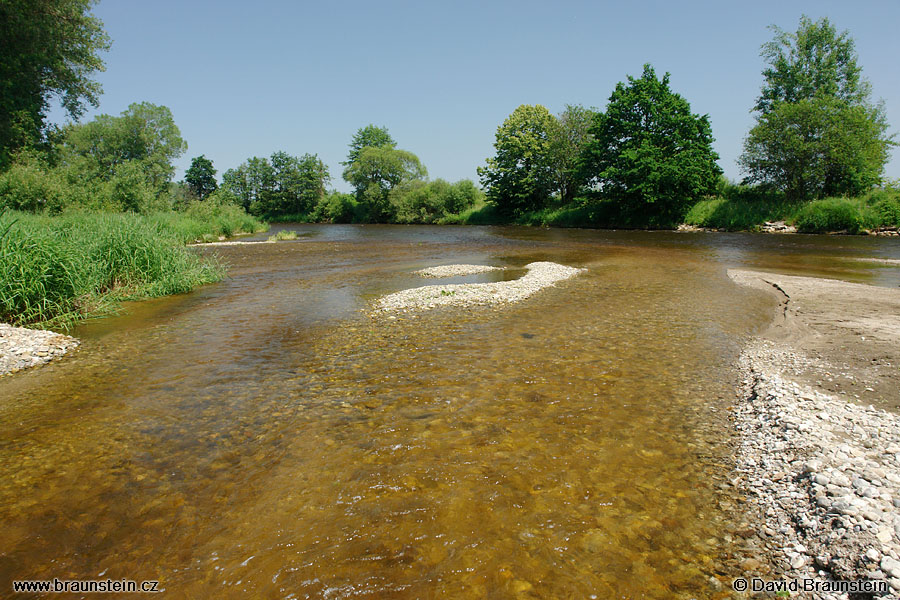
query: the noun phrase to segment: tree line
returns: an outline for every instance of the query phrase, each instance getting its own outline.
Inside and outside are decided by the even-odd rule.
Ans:
[[[709,116],[694,114],[687,99],[672,90],[670,73],[659,77],[650,63],[641,74],[616,85],[602,110],[569,104],[556,116],[542,105],[521,105],[496,129],[494,153],[478,171],[481,189],[471,181],[428,180],[428,171],[414,153],[400,148],[385,127],[364,126],[352,138],[341,176],[354,188],[351,195],[330,190],[330,170],[316,154],[293,155],[280,150],[267,157],[252,157],[223,173],[219,184],[214,165],[204,154],[194,158],[182,182],[174,182],[174,162],[187,148],[167,107],[135,102],[119,116],[101,115],[88,122],[56,127],[45,119],[52,99],[57,98],[72,118],[80,117],[88,105],[97,105],[101,87],[89,76],[104,67],[98,55],[110,46],[101,24],[90,12],[94,0],[44,0],[38,3],[18,1],[0,3],[0,26],[5,42],[0,51],[0,172],[0,205],[19,209],[57,211],[71,205],[107,210],[147,212],[207,201],[239,206],[255,216],[342,222],[466,222],[460,215],[492,212],[496,220],[528,222],[528,216],[565,206],[591,225],[669,226],[680,222],[695,204],[714,195],[801,203],[831,196],[858,196],[883,183],[883,171],[894,143],[883,107],[871,99],[871,86],[862,74],[852,38],[825,19],[802,18],[796,33],[774,28],[774,38],[762,48],[764,83],[753,107],[756,122],[747,135],[739,163],[746,177],[738,186],[723,181]]]

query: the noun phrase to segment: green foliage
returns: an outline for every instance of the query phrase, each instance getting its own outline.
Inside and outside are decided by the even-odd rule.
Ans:
[[[778,105],[770,111],[760,116],[745,141],[744,152],[739,161],[748,176],[748,181],[769,184],[795,199],[819,198],[830,195],[859,195],[878,183],[892,144],[886,134],[887,124],[879,110],[860,105],[851,106],[829,97],[817,97]]]
[[[496,152],[494,157],[488,158],[486,166],[478,169],[479,176],[486,189],[488,199],[496,204],[498,210],[510,216],[541,208],[548,202],[558,174],[554,169],[551,135],[558,127],[556,119],[544,106],[520,105],[497,129],[494,146]]]
[[[853,234],[857,233],[862,229],[870,228],[876,226],[878,222],[878,218],[874,211],[860,199],[842,198],[826,198],[807,203],[796,214],[794,223],[799,231],[809,233],[818,233],[844,231]]]
[[[849,105],[865,104],[869,101],[870,85],[862,76],[862,69],[858,65],[854,42],[847,31],[839,33],[826,17],[815,22],[803,15],[796,33],[786,32],[776,26],[771,27],[775,34],[773,40],[763,45],[761,55],[769,65],[763,72],[765,82],[754,109],[762,114],[768,113],[784,102],[791,103],[818,97],[830,98]]]
[[[345,166],[350,166],[359,159],[359,155],[363,148],[387,146],[391,148],[396,148],[396,141],[391,137],[386,127],[377,127],[372,124],[370,124],[365,127],[359,129],[355,134],[349,146],[350,150],[346,161],[342,164]]]
[[[58,97],[67,113],[74,118],[81,116],[87,104],[97,106],[102,87],[90,78],[93,72],[105,70],[99,53],[108,49],[110,42],[102,27],[102,22],[91,14],[92,0],[5,0],[0,3],[0,109],[0,170],[8,165],[12,154],[20,148],[39,141],[46,128],[45,119],[53,98]]]
[[[169,184],[175,172],[174,161],[185,152],[187,145],[174,121],[171,111],[166,107],[145,102],[132,104],[119,117],[100,115],[88,123],[70,125],[63,129],[57,152],[60,164],[78,173],[79,178],[109,181],[117,175],[117,169],[124,163],[134,161],[148,184],[157,195],[167,193]]]
[[[280,151],[272,154],[271,159],[256,157],[252,157],[236,169],[229,169],[223,175],[222,189],[252,214],[276,217],[280,215],[306,213],[312,210],[325,195],[325,187],[331,179],[327,167],[315,154],[306,154],[301,157],[295,157]]]
[[[218,185],[215,177],[216,171],[211,160],[206,158],[204,154],[197,157],[193,158],[190,166],[185,173],[185,181],[191,191],[199,200],[203,200],[218,188]]]
[[[871,206],[879,221],[879,225],[885,227],[900,227],[900,189],[888,186],[880,189],[874,190],[866,197],[866,203]]]
[[[714,191],[720,170],[716,163],[718,156],[712,148],[713,139],[708,117],[691,114],[689,102],[669,89],[669,74],[658,80],[652,67],[647,64],[640,79],[629,77],[627,85],[620,82],[610,97],[606,111],[596,115],[589,132],[595,137],[587,143],[583,160],[585,168],[603,197],[617,201],[622,221],[633,224],[666,225],[678,222],[694,202]]]
[[[448,215],[460,213],[484,201],[484,194],[471,180],[462,180],[453,184],[441,179],[428,182],[415,180],[393,189],[389,197],[395,216],[395,221],[399,223],[438,223]]]
[[[388,145],[363,147],[354,161],[346,167],[343,176],[356,189],[356,199],[366,212],[368,221],[377,222],[390,221],[394,215],[389,197],[394,187],[427,177],[427,170],[413,153],[403,150],[396,149]]]
[[[750,131],[739,162],[748,176],[747,181],[767,184],[798,200],[820,198],[831,195],[858,195],[878,183],[893,142],[883,109],[870,102],[870,86],[862,77],[853,42],[846,31],[839,34],[826,18],[815,22],[804,16],[796,33],[790,35],[775,27],[775,39],[764,45],[762,55],[770,65],[763,72],[766,80],[756,104],[757,123]]]
[[[199,285],[220,279],[223,271],[214,261],[203,260],[185,247],[172,230],[151,218],[137,215],[73,213],[58,217],[52,217],[6,212],[0,216],[0,321],[20,325],[40,323],[46,326],[66,326],[76,320],[108,310],[119,300],[186,292]]]
[[[344,223],[361,222],[364,218],[363,212],[353,195],[342,193],[335,191],[331,191],[323,197],[314,209],[311,215],[311,220],[318,222]]]
[[[285,241],[296,240],[298,237],[296,232],[291,230],[280,230],[275,234],[269,237],[268,242]]]
[[[589,130],[597,111],[578,105],[566,105],[564,111],[558,115],[554,125],[550,130],[550,147],[555,189],[563,203],[570,202],[586,187],[587,179],[581,164],[581,157],[591,137]]]
[[[59,172],[50,171],[37,154],[31,153],[20,153],[10,167],[4,172],[0,172],[0,209],[6,208],[16,210],[35,212],[47,211],[58,212],[67,203],[66,182]]]

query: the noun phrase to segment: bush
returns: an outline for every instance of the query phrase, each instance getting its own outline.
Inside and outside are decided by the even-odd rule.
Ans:
[[[65,194],[65,184],[57,173],[50,173],[36,160],[26,158],[20,159],[7,170],[0,175],[0,208],[33,212],[40,212],[44,211],[57,212],[61,210],[66,203]]]
[[[877,226],[879,220],[875,211],[860,199],[840,198],[828,198],[810,202],[802,207],[796,214],[794,222],[799,231],[807,233],[819,233],[843,231],[853,234],[857,233],[862,229]]]
[[[357,202],[353,195],[342,193],[335,191],[331,191],[321,198],[314,208],[310,216],[312,221],[320,222],[343,223],[360,222],[365,220],[364,210]]]
[[[875,190],[866,197],[866,202],[872,209],[877,216],[880,226],[893,227],[900,227],[900,190],[889,186]]]
[[[459,213],[484,200],[484,194],[471,180],[462,180],[453,184],[441,179],[429,182],[412,181],[391,190],[390,201],[393,207],[396,223],[437,223],[449,215]]]

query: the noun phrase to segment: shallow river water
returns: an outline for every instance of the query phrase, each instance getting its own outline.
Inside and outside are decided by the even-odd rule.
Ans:
[[[71,357],[0,381],[0,597],[10,596],[13,579],[104,579],[159,580],[167,598],[702,598],[717,596],[711,575],[726,581],[739,499],[718,484],[727,479],[733,445],[727,410],[734,400],[733,362],[747,336],[759,331],[772,313],[773,299],[731,284],[724,270],[736,266],[894,286],[900,285],[900,268],[857,258],[900,258],[895,239],[488,228],[290,225],[302,235],[299,241],[202,248],[230,265],[230,278],[187,295],[129,304],[121,315],[89,322],[73,332],[84,343]],[[447,280],[451,282],[485,282],[520,277],[526,263],[545,260],[588,269],[581,275],[505,308],[446,308],[398,316],[372,315],[371,303],[385,293],[436,282],[412,274],[422,267],[466,262],[502,266],[508,270]]]

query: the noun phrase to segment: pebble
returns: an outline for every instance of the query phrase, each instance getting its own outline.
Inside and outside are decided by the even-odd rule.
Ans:
[[[775,570],[790,578],[809,578],[813,564],[821,569],[816,577],[828,579],[887,579],[894,590],[900,590],[900,551],[900,423],[898,415],[848,402],[844,397],[804,388],[786,379],[784,365],[806,360],[797,350],[768,341],[755,340],[745,348],[739,361],[743,383],[742,398],[733,409],[734,422],[741,439],[736,458],[741,479],[737,484],[765,525],[766,542]],[[822,600],[847,599],[846,594],[818,594]],[[762,563],[752,563],[756,569],[747,569],[746,560],[739,567],[746,572],[759,569]]]
[[[72,337],[50,331],[24,328],[0,323],[0,376],[13,373],[49,362],[65,354],[79,345],[79,340]]]
[[[549,262],[534,262],[525,266],[527,273],[518,279],[511,281],[484,283],[433,285],[408,289],[384,296],[375,302],[376,311],[387,312],[428,309],[440,306],[458,306],[493,305],[517,302],[525,299],[537,292],[556,283],[574,277],[586,270]],[[451,272],[455,269],[476,267],[473,265],[448,265],[443,267]],[[432,267],[432,271],[440,267]]]

